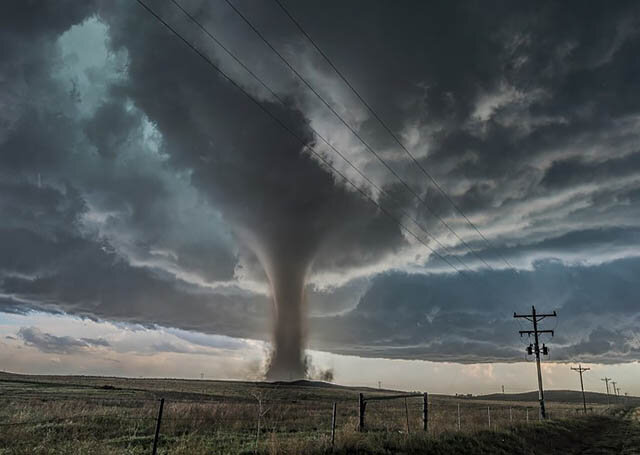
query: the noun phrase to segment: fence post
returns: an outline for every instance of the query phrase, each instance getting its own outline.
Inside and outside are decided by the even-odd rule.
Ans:
[[[154,442],[153,444],[152,455],[156,455],[157,453],[157,447],[162,416],[164,403],[164,398],[161,398],[160,403],[157,420],[155,432]]]
[[[513,418],[512,407],[510,407],[509,410],[509,417],[510,423],[513,423]]]
[[[526,421],[528,424],[529,420],[529,409],[527,406],[526,411]]]
[[[365,403],[363,393],[359,393],[359,431],[364,431],[364,423]]]
[[[405,407],[406,421],[407,435],[411,434],[410,433],[409,416],[409,414],[407,400],[407,398],[404,398]]]
[[[424,391],[423,396],[423,429],[424,431],[428,431],[428,393]]]
[[[336,412],[337,404],[335,401],[333,404],[332,416],[331,443],[332,451],[333,451],[335,439],[336,416]]]
[[[490,406],[487,406],[488,418],[488,426],[490,430],[491,428],[491,419]]]
[[[461,429],[461,424],[460,407],[460,403],[457,403],[457,421],[458,431],[462,430]]]

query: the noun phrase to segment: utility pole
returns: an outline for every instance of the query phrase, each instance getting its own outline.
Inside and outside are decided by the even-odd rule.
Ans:
[[[610,405],[609,394],[609,381],[612,379],[605,376],[605,378],[601,378],[601,381],[604,381],[606,385],[607,400],[607,404],[608,406]]]
[[[504,396],[505,393],[505,389],[503,384],[502,386],[502,393]]]
[[[514,312],[514,318],[523,318],[533,323],[533,330],[519,330],[520,336],[526,334],[529,336],[534,335],[534,347],[530,345],[527,349],[528,355],[535,351],[539,393],[540,413],[541,419],[546,419],[546,414],[544,396],[542,377],[540,359],[540,352],[544,355],[548,355],[548,348],[544,344],[541,351],[539,344],[539,334],[549,333],[553,336],[555,331],[551,330],[538,330],[538,322],[547,317],[558,317],[555,311],[549,314],[542,314],[536,313],[535,306],[532,306],[532,314],[518,314]]]
[[[580,363],[578,368],[571,367],[571,370],[579,372],[582,395],[583,401],[583,405],[585,416],[587,412],[586,402],[583,383],[583,373],[590,370],[590,368],[585,368],[580,365]]]

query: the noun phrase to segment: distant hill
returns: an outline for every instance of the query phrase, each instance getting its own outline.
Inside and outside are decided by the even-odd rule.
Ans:
[[[104,388],[129,390],[161,388],[166,391],[167,384],[174,383],[176,390],[192,390],[193,394],[201,385],[212,384],[234,388],[238,386],[275,386],[283,391],[290,389],[297,389],[301,393],[305,388],[311,393],[345,394],[360,392],[376,394],[403,393],[402,391],[369,387],[341,385],[322,381],[306,380],[280,381],[272,382],[250,381],[207,380],[160,378],[130,378],[71,375],[67,376],[55,375],[26,375],[0,371],[0,382],[20,382],[56,385],[62,384],[88,388]],[[436,396],[447,399],[452,398],[470,400],[509,401],[534,402],[538,401],[538,391],[532,391],[523,393],[498,393],[485,395],[465,396],[454,397],[450,395],[436,394],[429,394],[433,397]],[[582,404],[582,395],[580,391],[566,390],[546,390],[544,395],[548,402]],[[587,402],[594,404],[607,404],[607,397],[605,393],[585,392]],[[640,397],[628,397],[627,404],[640,406]],[[617,398],[610,396],[610,404],[622,403],[622,397]]]
[[[277,381],[269,383],[277,386],[288,387],[308,387],[323,388],[347,390],[367,391],[379,393],[381,392],[404,393],[404,392],[396,390],[363,386],[352,386],[342,385],[334,383],[314,380],[298,379],[300,380],[284,381]]]
[[[497,401],[503,400],[508,401],[523,401],[534,402],[538,400],[538,392],[536,391],[521,393],[509,393],[503,394],[499,393],[475,396],[468,399],[477,399]],[[545,399],[549,401],[571,403],[582,403],[582,394],[580,391],[568,390],[545,390]],[[603,393],[585,391],[585,398],[588,403],[607,404],[607,395]],[[640,405],[640,398],[636,397],[628,397],[629,403],[633,404]],[[618,402],[622,402],[623,398],[610,395],[609,402],[613,404],[615,399]]]

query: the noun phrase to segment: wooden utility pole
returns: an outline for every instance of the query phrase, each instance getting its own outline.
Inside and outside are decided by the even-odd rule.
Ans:
[[[617,391],[616,386],[617,382],[615,381],[611,381],[611,383],[613,386],[614,403],[617,402]]]
[[[587,412],[587,411],[585,395],[583,383],[583,373],[590,370],[590,368],[587,368],[581,367],[580,363],[578,368],[571,367],[571,370],[576,371],[579,373],[580,377],[581,391],[582,391],[583,405],[585,416]]]
[[[514,318],[523,318],[533,323],[533,330],[519,330],[520,336],[526,334],[529,336],[534,335],[534,345],[532,349],[531,344],[527,349],[527,353],[535,352],[536,360],[538,383],[539,393],[540,413],[541,419],[546,419],[546,414],[544,396],[542,377],[540,358],[540,354],[547,355],[548,351],[547,347],[543,345],[542,350],[540,349],[539,342],[539,334],[549,333],[553,336],[555,331],[551,330],[538,330],[538,322],[548,317],[556,317],[557,315],[555,311],[549,314],[542,314],[536,313],[535,306],[532,306],[532,314],[516,314],[514,311]]]
[[[607,403],[608,407],[610,405],[609,394],[609,381],[612,379],[605,376],[605,378],[601,378],[601,381],[604,381],[606,385]]]

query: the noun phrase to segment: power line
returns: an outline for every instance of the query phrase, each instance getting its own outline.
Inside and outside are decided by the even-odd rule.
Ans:
[[[286,101],[279,95],[256,74],[211,32],[176,0],[170,0],[178,9],[217,45],[249,74],[257,82],[275,98],[282,106],[286,107]],[[364,179],[368,183],[379,192],[383,195],[398,202],[397,198],[393,196],[374,182],[367,176],[350,160],[313,127],[308,125],[309,129],[314,132],[319,139],[331,149]],[[426,227],[422,226],[420,222],[398,204],[402,213],[445,251],[447,255],[455,257],[461,265],[471,271],[471,268],[457,255],[451,254],[446,246],[441,243]]]
[[[458,240],[490,270],[494,270],[463,238],[459,236],[451,226],[430,207],[426,200],[422,197],[405,181],[400,176],[361,136],[349,123],[345,121],[342,117],[294,67],[289,62],[266,38],[240,10],[229,0],[224,0],[268,47],[279,57],[292,73],[296,75],[304,84],[339,120],[365,147],[369,152],[373,154],[380,163],[418,200],[428,209],[430,213],[440,221]]]
[[[257,106],[297,140],[301,145],[319,158],[324,163],[328,166],[350,185],[396,223],[399,227],[427,248],[459,274],[465,276],[462,271],[453,265],[447,258],[443,256],[426,243],[417,235],[396,218],[385,208],[333,166],[327,159],[307,145],[306,141],[299,136],[261,103],[228,75],[208,57],[194,45],[185,38],[173,27],[169,24],[142,0],[135,0],[141,6],[166,28],[182,41],[187,46],[205,61],[208,65],[212,67],[230,83],[247,97]]]
[[[399,138],[355,88],[322,50],[283,4],[280,0],[274,0],[293,23],[325,60],[342,80],[383,127],[411,159],[424,175],[428,177],[434,185],[439,191],[485,242],[489,247],[497,252],[503,261],[509,268],[514,269],[511,264],[484,235],[480,230],[465,214],[462,210],[436,180],[405,146]]]

